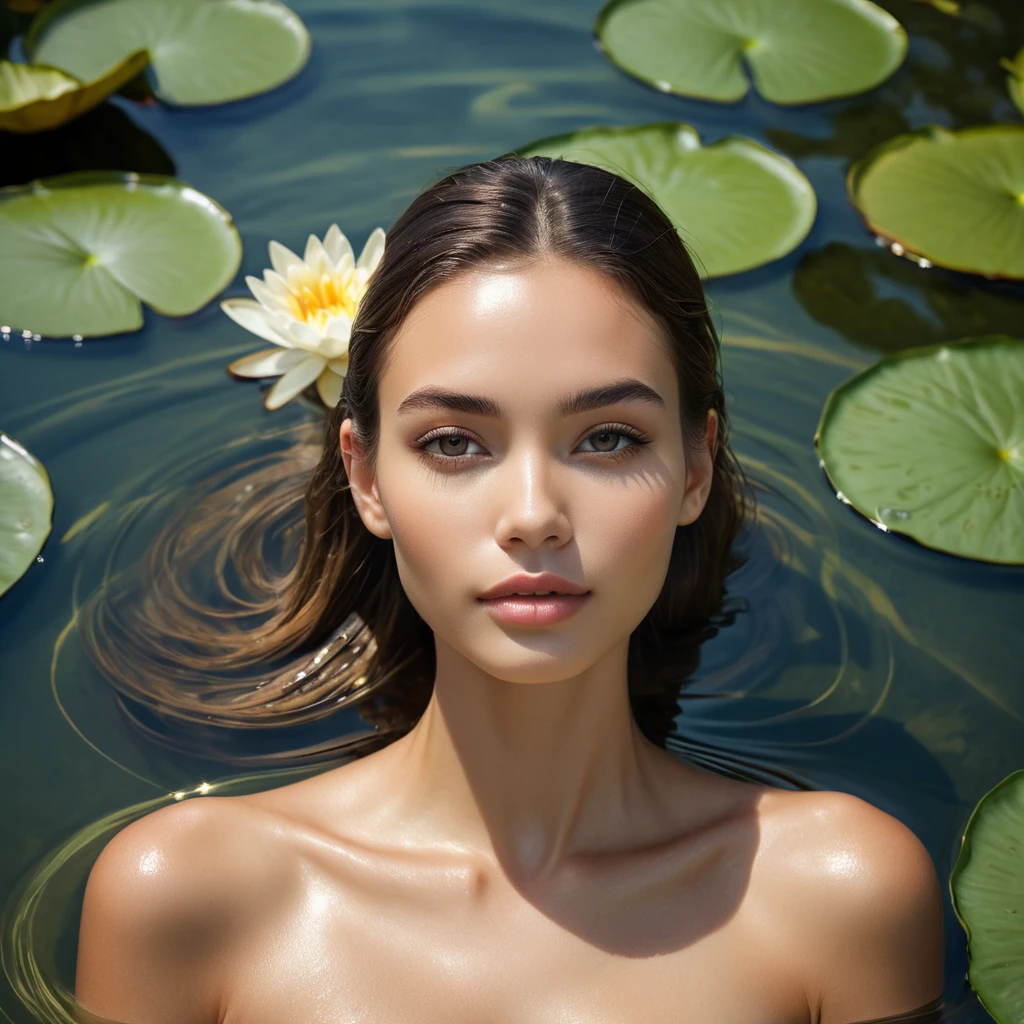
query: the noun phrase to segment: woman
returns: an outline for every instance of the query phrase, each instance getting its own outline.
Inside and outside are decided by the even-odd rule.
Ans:
[[[717,609],[744,503],[729,447],[716,337],[696,271],[670,221],[647,195],[620,177],[585,164],[508,156],[463,168],[421,193],[395,225],[355,320],[343,396],[331,418],[325,450],[307,491],[306,537],[285,610],[264,639],[266,654],[317,645],[356,611],[377,641],[371,674],[405,694],[415,723],[400,739],[363,758],[297,783],[250,795],[186,800],[134,821],[107,845],[91,872],[83,909],[75,995],[89,1011],[134,1024],[271,1024],[329,1022],[679,1022],[842,1024],[910,1013],[942,995],[942,901],[937,876],[922,843],[897,820],[849,794],[786,792],[717,775],[670,756],[641,724],[688,669],[701,630]]]

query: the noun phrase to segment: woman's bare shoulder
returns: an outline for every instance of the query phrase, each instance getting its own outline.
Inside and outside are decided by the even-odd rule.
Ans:
[[[799,792],[776,791],[763,799],[761,814],[762,838],[757,868],[762,905],[769,910],[777,936],[801,965],[813,1018],[819,1024],[847,1024],[887,1017],[921,1007],[941,995],[943,988],[943,896],[930,854],[913,831],[892,815],[852,794],[831,791]]]
[[[130,823],[106,844],[90,872],[83,901],[75,995],[88,1010],[121,1021],[166,1019],[181,1024],[217,1020],[218,983],[235,938],[246,933],[277,899],[285,898],[294,869],[265,816],[237,798],[203,796],[166,806]]]

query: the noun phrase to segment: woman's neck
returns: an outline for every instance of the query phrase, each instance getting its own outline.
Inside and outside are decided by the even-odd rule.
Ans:
[[[623,835],[634,841],[661,818],[659,803],[667,787],[662,785],[676,760],[646,740],[634,723],[628,699],[625,643],[579,676],[551,683],[512,683],[493,678],[438,640],[435,689],[427,710],[412,731],[389,748],[395,785],[389,805],[418,836],[494,857],[511,877],[538,879],[553,873],[570,855],[621,848]]]

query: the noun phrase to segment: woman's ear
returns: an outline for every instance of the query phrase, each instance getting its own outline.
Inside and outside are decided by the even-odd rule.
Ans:
[[[707,501],[713,481],[715,456],[717,452],[719,419],[715,409],[708,410],[705,437],[701,445],[695,449],[686,446],[686,483],[678,525],[685,526],[695,521],[701,513]]]
[[[374,469],[354,435],[351,418],[346,418],[341,425],[339,433],[340,447],[351,494],[360,518],[368,530],[380,539],[390,539],[392,535],[380,496]]]

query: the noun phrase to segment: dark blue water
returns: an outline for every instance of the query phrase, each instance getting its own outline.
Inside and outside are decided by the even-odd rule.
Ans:
[[[953,126],[1019,118],[1007,97],[998,60],[1024,41],[1024,20],[1009,2],[968,8],[969,18],[952,18],[917,0],[886,3],[912,35],[909,60],[891,81],[866,96],[801,108],[777,108],[753,96],[728,107],[660,94],[621,74],[597,52],[590,33],[598,5],[588,0],[453,0],[445,2],[294,0],[314,39],[313,57],[301,76],[272,94],[218,108],[175,110],[118,100],[95,115],[57,156],[20,137],[4,136],[0,159],[8,176],[82,153],[169,170],[227,207],[246,245],[243,266],[226,295],[245,295],[244,274],[262,274],[272,237],[296,249],[336,220],[359,251],[373,227],[390,225],[420,189],[461,164],[505,153],[539,138],[594,124],[625,125],[675,119],[696,125],[706,143],[739,132],[791,154],[818,191],[820,213],[799,250],[775,264],[708,285],[723,335],[725,379],[737,450],[758,490],[762,519],[745,540],[751,558],[729,584],[732,620],[706,645],[702,667],[686,691],[673,750],[720,769],[779,782],[852,791],[899,817],[923,839],[945,880],[970,810],[985,791],[1024,762],[1024,644],[1021,570],[958,560],[881,532],[834,498],[810,443],[829,390],[884,351],[972,334],[1022,331],[1024,298],[1019,287],[918,268],[877,247],[846,198],[843,176],[852,159],[889,135],[930,122]],[[215,304],[179,321],[148,314],[142,332],[117,338],[25,343],[18,336],[0,344],[0,426],[46,464],[56,495],[54,528],[38,563],[0,603],[0,892],[38,898],[6,917],[0,1008],[12,1022],[61,1018],[56,992],[72,984],[77,905],[88,863],[112,828],[172,793],[272,766],[257,750],[253,768],[167,745],[131,724],[81,649],[75,613],[107,573],[140,557],[181,489],[234,460],[274,449],[282,432],[319,415],[300,401],[266,413],[255,385],[230,380],[225,363],[264,344],[230,322]],[[949,1020],[982,1021],[988,1017],[965,987],[965,936],[950,910],[946,922]],[[70,860],[42,879],[32,877],[77,831],[101,820]],[[315,738],[358,729],[358,715],[346,710],[317,724]]]

